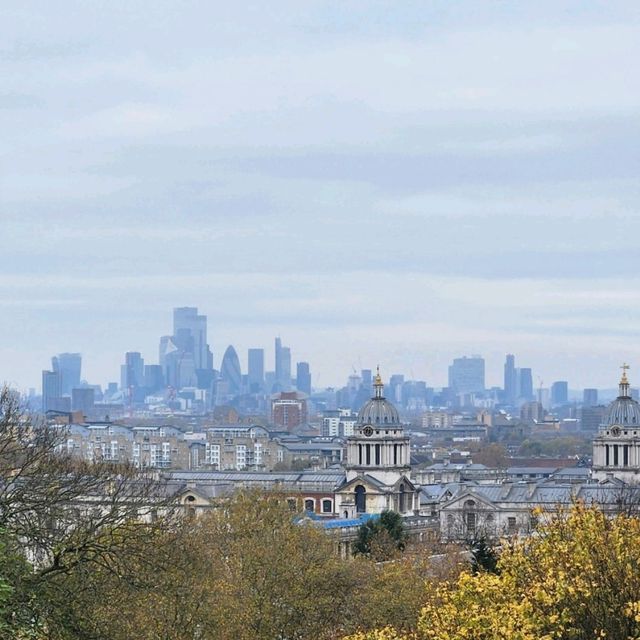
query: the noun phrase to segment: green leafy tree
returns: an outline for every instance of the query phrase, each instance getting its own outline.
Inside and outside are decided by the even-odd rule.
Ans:
[[[399,552],[404,550],[406,542],[406,535],[403,520],[399,513],[390,510],[386,510],[381,513],[379,518],[369,520],[361,525],[358,531],[358,536],[353,546],[354,555],[363,555],[378,561],[388,560]]]
[[[496,574],[499,572],[498,565],[499,556],[495,546],[486,536],[478,536],[467,543],[471,554],[471,569],[474,574],[482,571]]]

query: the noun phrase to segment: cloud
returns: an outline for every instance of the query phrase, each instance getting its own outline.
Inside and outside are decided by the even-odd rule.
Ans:
[[[173,306],[194,303],[206,311],[217,354],[231,341],[239,348],[267,342],[281,329],[327,383],[340,380],[348,363],[388,360],[388,366],[440,381],[449,357],[477,350],[492,358],[496,382],[504,350],[515,350],[535,366],[568,377],[601,376],[594,362],[633,348],[640,229],[637,149],[640,141],[638,68],[628,62],[640,56],[640,27],[635,3],[479,3],[367,1],[363,3],[285,2],[278,5],[206,5],[193,1],[92,5],[72,0],[57,4],[27,0],[7,9],[0,24],[0,71],[3,75],[0,210],[4,243],[0,258],[1,331],[12,348],[0,351],[6,377],[34,384],[52,352],[78,349],[85,353],[88,375],[100,380],[116,374],[123,349],[141,348],[151,362]]]

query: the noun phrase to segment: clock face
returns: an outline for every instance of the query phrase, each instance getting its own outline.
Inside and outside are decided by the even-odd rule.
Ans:
[[[362,432],[365,436],[369,437],[372,435],[373,435],[374,430],[373,430],[372,426],[368,425],[363,428]]]
[[[615,436],[619,436],[621,432],[621,431],[620,427],[616,425],[611,428],[611,435]]]

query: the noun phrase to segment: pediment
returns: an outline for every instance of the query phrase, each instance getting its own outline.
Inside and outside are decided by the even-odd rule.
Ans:
[[[379,493],[388,489],[382,483],[367,475],[358,476],[349,481],[346,482],[337,489],[336,493],[350,492],[358,485],[364,486],[367,491],[371,493]]]
[[[405,484],[405,491],[410,492],[416,491],[416,485],[410,480],[406,476],[402,476],[397,480],[395,484],[388,488],[395,490],[393,491],[398,491],[401,484]]]
[[[466,490],[463,494],[444,504],[442,508],[455,510],[463,507],[465,502],[472,499],[476,504],[476,505],[488,510],[496,511],[497,509],[496,505],[483,496]]]

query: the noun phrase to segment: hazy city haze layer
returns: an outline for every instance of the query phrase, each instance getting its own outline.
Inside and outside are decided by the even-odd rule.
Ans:
[[[227,3],[130,2],[125,5],[26,1],[3,7],[0,23],[0,121],[2,125],[0,192],[3,250],[0,254],[0,379],[35,388],[53,353],[82,352],[84,377],[95,382],[117,379],[124,352],[135,350],[155,362],[158,336],[170,331],[170,309],[191,304],[206,314],[216,369],[228,344],[233,343],[245,368],[247,347],[268,346],[279,333],[299,359],[312,363],[315,385],[343,383],[346,369],[384,363],[385,372],[403,371],[434,386],[446,385],[446,368],[454,356],[480,352],[487,361],[487,384],[500,384],[505,353],[514,353],[548,380],[569,379],[573,386],[609,386],[621,360],[640,363],[638,279],[640,103],[640,17],[636,2],[443,2],[282,3],[234,8]]]

